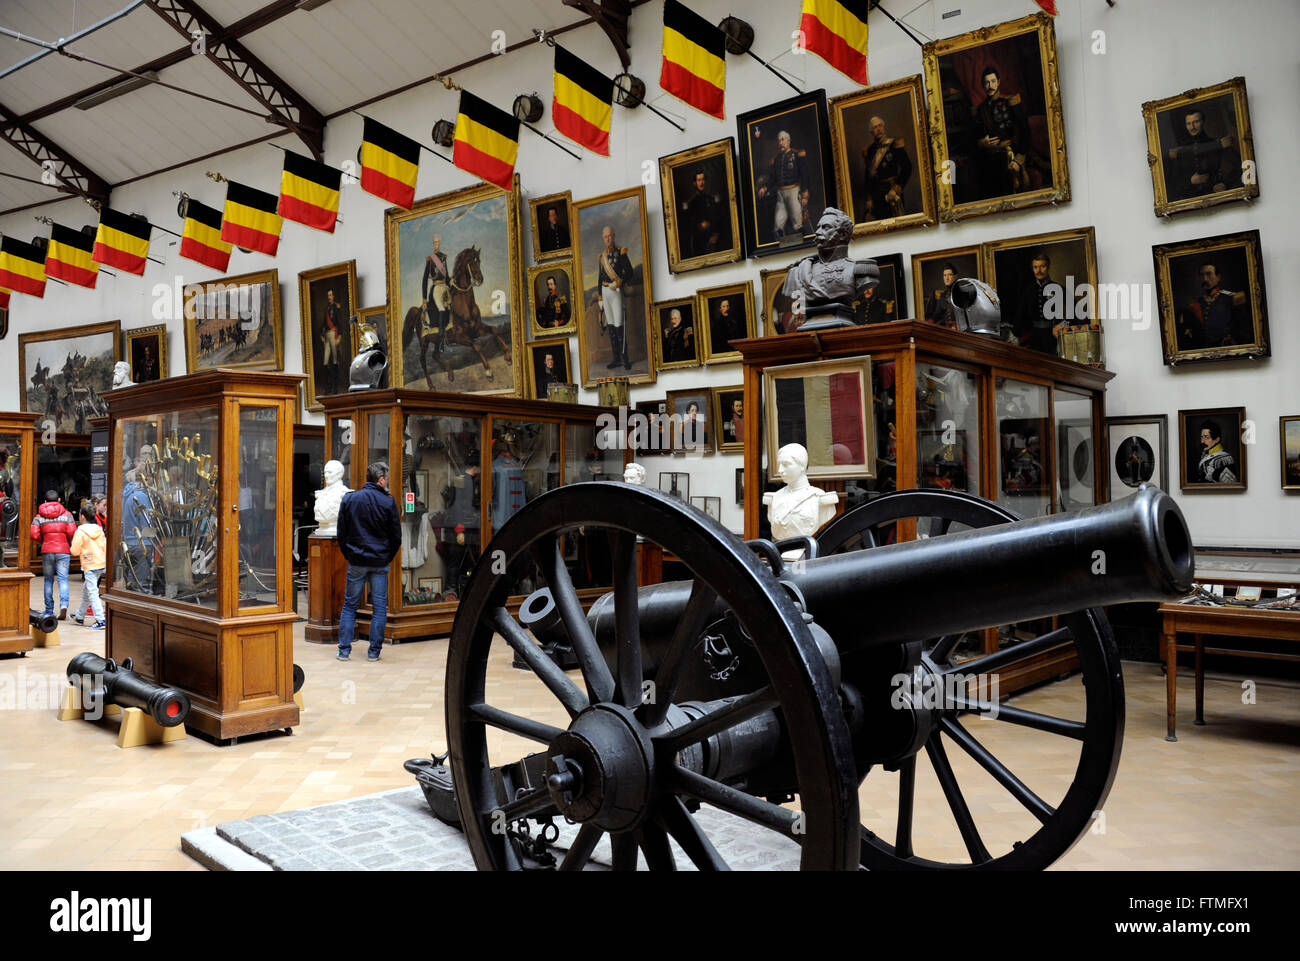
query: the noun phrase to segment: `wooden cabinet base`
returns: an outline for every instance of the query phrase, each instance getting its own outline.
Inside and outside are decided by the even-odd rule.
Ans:
[[[128,656],[133,659],[135,670],[162,683],[185,690],[193,703],[186,727],[219,741],[292,727],[299,723],[299,709],[293,698],[292,612],[222,619],[158,598],[112,592],[107,599],[108,624],[105,654],[120,662]]]
[[[304,629],[304,639],[311,643],[338,644],[338,619],[342,609],[346,579],[347,563],[342,554],[335,536],[314,534],[308,538],[308,619]]]
[[[34,645],[29,618],[29,605],[31,572],[12,568],[0,569],[0,653],[18,653],[33,650]]]

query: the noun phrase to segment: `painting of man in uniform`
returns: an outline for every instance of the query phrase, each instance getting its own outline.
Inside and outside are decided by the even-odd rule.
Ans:
[[[727,157],[719,155],[676,166],[672,171],[674,200],[677,205],[677,230],[678,260],[685,261],[728,250],[734,246],[734,225],[731,218],[731,199],[728,192]]]
[[[1230,92],[1159,112],[1157,122],[1167,198],[1172,201],[1205,196],[1233,189],[1242,185],[1242,165],[1233,93]]]
[[[938,59],[948,157],[954,164],[953,195],[956,204],[1007,196],[1052,186],[1052,169],[1049,153],[1047,109],[1039,41],[1035,31],[948,53]]]
[[[1254,341],[1254,320],[1250,298],[1246,292],[1249,288],[1249,271],[1245,246],[1237,246],[1199,252],[1170,258],[1169,268],[1176,315],[1176,338],[1179,351],[1250,344]]]
[[[406,386],[466,392],[513,393],[518,389],[514,349],[520,332],[515,319],[517,290],[517,202],[514,197],[488,187],[475,187],[418,203],[410,213],[388,214],[389,307],[401,332],[402,381]]]

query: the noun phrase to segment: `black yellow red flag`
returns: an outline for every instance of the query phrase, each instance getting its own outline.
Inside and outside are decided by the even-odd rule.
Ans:
[[[117,268],[129,273],[140,275],[144,273],[148,254],[151,226],[148,221],[104,207],[101,212],[92,252],[92,259],[102,265]]]
[[[677,0],[667,0],[664,7],[663,56],[660,84],[663,90],[704,112],[721,119],[724,115],[725,65],[725,35],[715,26]]]
[[[868,21],[869,0],[803,0],[800,27],[805,49],[819,56],[832,66],[863,86],[868,85],[867,62]]]
[[[232,244],[221,239],[222,213],[189,197],[185,204],[185,217],[180,248],[180,256],[203,264],[221,272],[227,271],[232,250]]]
[[[332,233],[337,222],[342,171],[308,157],[285,150],[278,212],[283,218]]]
[[[43,252],[34,245],[10,236],[4,236],[0,243],[0,287],[42,298],[46,285],[45,260]]]
[[[227,200],[224,208],[220,239],[234,245],[274,256],[277,250],[283,220],[277,211],[279,199],[276,195],[229,180],[227,186]]]
[[[47,276],[92,289],[96,286],[99,266],[93,259],[94,237],[80,231],[57,224],[52,225],[50,239],[46,249],[45,268]]]
[[[557,44],[555,49],[552,118],[557,130],[579,144],[601,155],[609,156],[609,142],[614,84],[612,80]]]
[[[362,170],[360,182],[363,190],[409,210],[413,205],[418,173],[420,144],[379,122],[366,117],[364,121],[363,138],[360,157]]]
[[[506,190],[512,189],[513,172],[517,154],[520,122],[508,113],[462,89],[454,136],[453,161],[456,166]]]

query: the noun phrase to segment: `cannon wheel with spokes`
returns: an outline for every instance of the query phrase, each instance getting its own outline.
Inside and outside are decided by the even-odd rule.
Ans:
[[[922,747],[958,829],[967,855],[966,861],[934,860],[918,854],[914,823],[918,751],[897,763],[898,801],[891,841],[862,826],[861,865],[874,870],[921,869],[989,869],[1042,870],[1060,858],[1088,831],[1108,794],[1118,767],[1125,719],[1123,682],[1119,654],[1103,613],[1087,609],[1058,617],[1058,628],[995,652],[954,664],[953,655],[960,636],[922,639],[922,665],[938,681],[957,672],[966,676],[999,673],[1064,643],[1072,644],[1078,659],[1085,693],[1084,720],[1055,717],[1002,703],[992,723],[1017,725],[1060,738],[1062,747],[1078,744],[1079,756],[1071,785],[1055,805],[1038,796],[1005,762],[994,755],[960,719],[977,712],[956,698],[944,698]],[[919,536],[944,536],[956,524],[973,529],[1019,520],[1019,515],[971,494],[937,489],[892,492],[842,515],[825,527],[817,539],[820,555],[882,545],[901,519],[917,519]],[[990,851],[971,811],[944,743],[968,755],[1031,815],[1038,829],[1010,844],[1006,851]]]
[[[803,869],[849,869],[858,866],[859,817],[851,739],[829,670],[794,602],[747,547],[716,521],[657,491],[620,484],[586,483],[563,487],[534,499],[500,529],[484,551],[459,606],[448,649],[445,702],[451,765],[460,817],[474,861],[480,869],[520,869],[519,852],[500,825],[555,809],[581,825],[558,868],[583,869],[602,838],[609,834],[614,869],[635,869],[641,857],[649,869],[674,869],[669,839],[701,870],[728,867],[692,812],[698,800],[799,842]],[[684,768],[680,758],[691,745],[775,708],[793,759],[800,813]],[[719,603],[734,611],[762,664],[768,682],[684,723],[672,700],[683,672]],[[643,703],[643,652],[638,612],[637,535],[680,558],[694,576],[689,601],[654,675],[654,701]],[[612,559],[615,648],[612,664],[603,656],[563,562],[562,536],[582,526],[590,538],[605,529]],[[568,713],[567,729],[512,713],[488,701],[485,681],[492,640],[499,634]],[[550,590],[566,635],[582,667],[580,684],[555,666],[505,605],[514,585],[534,564]],[[503,802],[498,798],[489,753],[489,726],[534,741],[547,753],[547,783]]]

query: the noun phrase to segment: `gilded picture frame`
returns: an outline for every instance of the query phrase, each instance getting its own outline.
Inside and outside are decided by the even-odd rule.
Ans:
[[[737,262],[744,255],[736,185],[734,138],[728,137],[659,158],[659,171],[669,268],[673,274],[715,265]],[[705,177],[702,190],[698,179]]]
[[[657,302],[652,305],[652,316],[654,320],[656,365],[659,371],[693,368],[701,365],[700,328],[698,321],[697,297],[692,296]],[[674,311],[681,317],[680,331],[674,331],[671,319]]]
[[[548,383],[572,384],[571,360],[569,350],[569,338],[563,337],[547,340],[531,341],[527,346],[528,360],[527,366],[529,385],[528,397],[539,400],[548,400]],[[554,376],[544,376],[546,354],[562,360],[562,366],[556,365]]]
[[[1245,79],[1237,77],[1213,85],[1188,90],[1177,95],[1144,103],[1142,109],[1148,144],[1147,159],[1152,177],[1155,215],[1164,216],[1255,198],[1260,195]]]
[[[922,54],[931,141],[935,164],[939,220],[943,223],[1070,200],[1070,184],[1053,17],[1039,13],[923,45]],[[986,84],[990,67],[997,82],[991,99]]]
[[[570,190],[528,199],[529,221],[532,241],[533,259],[535,263],[571,259],[573,255],[573,247],[571,227],[571,210],[572,198]],[[549,212],[552,208],[556,210],[555,225],[564,228],[562,232],[554,228],[548,229],[547,225],[551,222]]]
[[[715,449],[715,430],[711,418],[711,390],[706,387],[680,389],[666,392],[667,413],[670,418],[669,425],[671,449],[674,453],[711,454]]]
[[[756,337],[755,330],[752,280],[700,289],[696,296],[697,335],[703,363],[707,365],[736,362],[742,359],[742,352],[730,348],[728,341]],[[734,302],[737,298],[740,302],[739,309]]]
[[[1252,358],[1269,357],[1271,350],[1261,244],[1258,229],[1187,241],[1153,246],[1158,311],[1164,363],[1169,366],[1190,362],[1214,361],[1241,357]],[[1207,298],[1207,283],[1214,296]]]
[[[1180,491],[1185,492],[1247,490],[1247,450],[1250,445],[1243,442],[1244,407],[1178,410]]]
[[[1281,490],[1300,491],[1300,414],[1279,417],[1279,456],[1281,467]]]
[[[321,412],[324,408],[319,397],[347,392],[349,385],[349,371],[355,349],[351,319],[356,311],[357,292],[356,261],[350,260],[298,273],[298,279],[303,369],[307,376],[305,394],[307,411]]]
[[[854,221],[854,237],[937,224],[934,177],[926,126],[926,104],[922,77],[918,74],[829,99],[828,105],[839,205]],[[879,139],[874,133],[876,119],[882,122]]]
[[[911,258],[912,284],[916,318],[938,325],[955,329],[956,322],[946,298],[948,288],[945,282],[945,266],[952,265],[953,280],[970,277],[985,282],[984,261],[981,245],[977,244],[915,254]]]
[[[575,311],[578,317],[579,361],[583,388],[594,389],[597,379],[604,376],[626,376],[632,384],[653,383],[656,378],[651,311],[653,298],[644,184],[574,202],[571,207],[575,255],[575,280],[580,293]],[[613,325],[606,325],[600,298],[603,288],[598,277],[602,252],[606,249],[603,233],[606,226],[613,231],[616,262],[626,255],[631,274],[619,284],[624,315],[620,341],[616,346]],[[626,348],[615,357],[617,345]]]
[[[744,449],[744,384],[711,388],[712,422],[715,426],[715,440],[716,448],[719,453],[743,453]]]
[[[284,369],[284,358],[280,287],[277,268],[186,285],[184,289],[184,330],[188,374],[218,368],[279,371]]]
[[[761,300],[758,332],[759,336],[773,336],[785,333],[785,326],[792,316],[792,301],[781,292],[789,270],[789,266],[781,268],[765,269],[760,271],[760,286]]]
[[[124,347],[123,357],[131,366],[131,379],[133,383],[145,383],[169,378],[169,349],[167,324],[157,324],[123,331]]]
[[[544,338],[575,333],[577,329],[576,311],[574,305],[574,269],[572,261],[561,261],[557,260],[527,268],[527,283],[529,324],[529,339]],[[555,290],[552,296],[548,279],[554,284]]]
[[[390,380],[394,387],[407,386],[483,395],[522,396],[528,388],[523,363],[524,328],[522,290],[519,178],[516,174],[511,192],[486,184],[462,188],[416,202],[410,210],[393,206],[385,212],[386,287],[391,349]],[[425,278],[437,239],[449,276],[445,283],[430,276],[427,298]],[[440,337],[436,325],[426,322],[426,300],[436,298],[435,309],[446,315],[445,336]]]
[[[18,334],[19,392],[20,410],[43,415],[36,423],[38,434],[50,428],[62,433],[88,433],[90,418],[108,414],[105,396],[111,389],[114,365],[122,359],[120,320],[114,320],[84,325]]]
[[[800,443],[808,452],[807,476],[810,480],[876,476],[875,420],[870,355],[859,356],[764,368],[763,372],[764,440],[767,450],[768,480],[779,481],[777,452],[788,443]],[[832,424],[830,410],[836,411],[836,421]]]
[[[1014,330],[1020,345],[1061,357],[1060,339],[1067,327],[1098,325],[1098,277],[1095,229],[1090,226],[985,242],[982,246],[984,279],[997,290],[1002,306],[1002,320]],[[1041,306],[1035,266],[1046,256],[1047,280],[1061,286],[1056,306]],[[1052,322],[1050,332],[1040,326],[1035,334],[1034,318]],[[1059,310],[1060,316],[1043,317],[1047,312]]]

